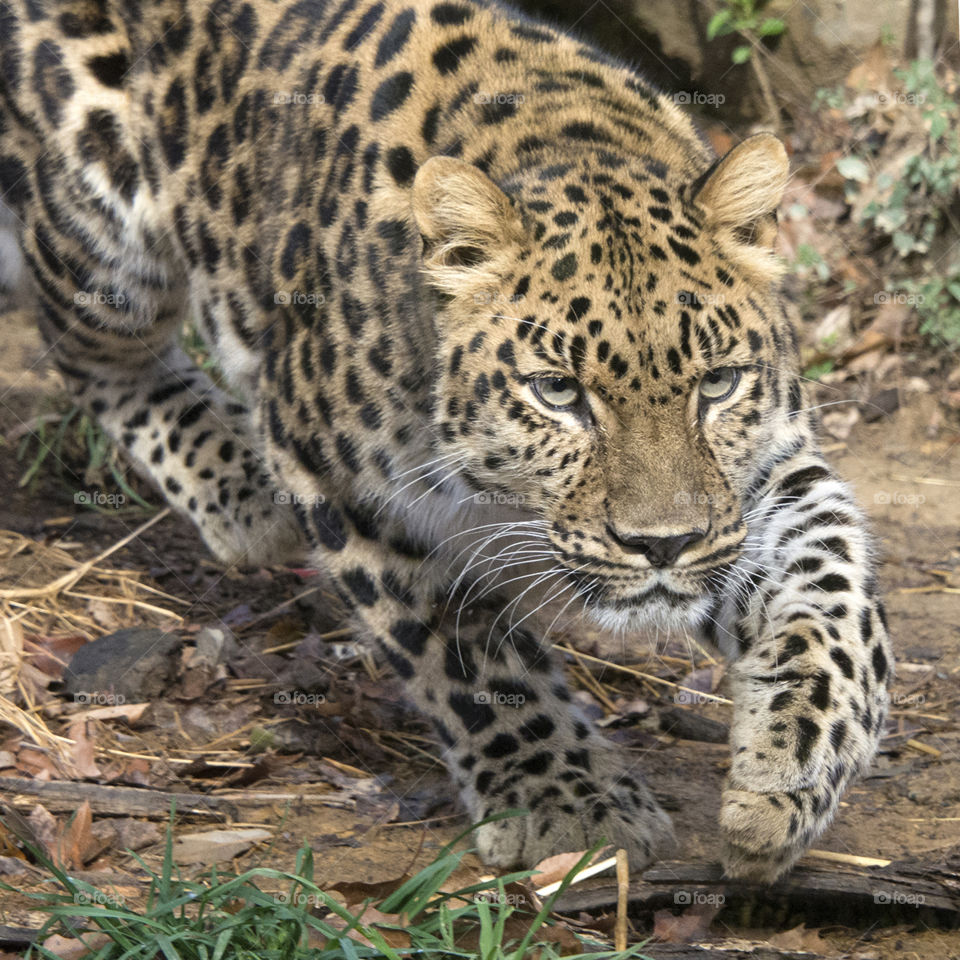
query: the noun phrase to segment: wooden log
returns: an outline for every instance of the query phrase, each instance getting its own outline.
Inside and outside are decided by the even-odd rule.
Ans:
[[[937,864],[911,860],[893,862],[885,867],[834,867],[800,866],[773,885],[763,887],[724,879],[720,864],[699,862],[663,862],[655,864],[630,883],[628,895],[632,913],[643,913],[665,908],[678,908],[708,897],[718,898],[729,907],[732,903],[783,904],[793,913],[817,916],[829,915],[859,919],[870,917],[879,924],[895,915],[899,922],[923,914],[926,921],[949,927],[960,927],[960,855]],[[618,888],[614,879],[603,878],[570,887],[554,906],[560,913],[611,907],[617,903]]]
[[[164,819],[169,817],[172,802],[176,803],[177,815],[225,821],[238,820],[239,816],[236,806],[227,800],[202,794],[159,791],[141,788],[95,784],[76,781],[44,781],[26,778],[0,777],[0,798],[15,807],[29,806],[39,802],[53,811],[73,811],[86,800],[94,814]]]

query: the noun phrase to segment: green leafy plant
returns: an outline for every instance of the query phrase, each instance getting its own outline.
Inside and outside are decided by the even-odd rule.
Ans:
[[[784,33],[787,27],[786,22],[777,17],[766,16],[763,12],[769,0],[724,0],[723,6],[711,17],[706,29],[707,38],[711,40],[717,37],[736,34],[745,41],[733,49],[731,57],[734,64],[743,64],[750,60],[758,47],[760,38],[778,36]]]
[[[506,890],[531,876],[533,871],[518,872],[451,891],[444,890],[466,851],[453,848],[473,827],[442,849],[434,861],[377,903],[373,899],[351,912],[314,881],[312,852],[306,843],[298,853],[293,872],[258,866],[238,874],[213,868],[193,880],[181,878],[172,858],[172,814],[162,866],[156,873],[133,854],[150,879],[144,907],[139,910],[120,897],[70,875],[21,837],[36,859],[49,871],[59,890],[26,894],[51,916],[24,957],[28,960],[57,960],[41,943],[53,932],[79,939],[89,946],[88,960],[222,960],[365,960],[372,957],[393,960],[417,956],[427,960],[525,960],[534,950],[541,960],[560,960],[560,945],[549,934],[553,903],[597,850],[586,853],[538,910],[524,910]],[[566,960],[626,960],[641,956],[642,943],[622,952],[603,950],[600,943],[580,936],[584,951]],[[375,920],[363,918],[370,906],[376,906]],[[5,824],[16,834],[16,821]],[[14,890],[1,881],[0,889]]]
[[[722,0],[722,4],[707,23],[706,34],[708,40],[735,34],[742,42],[733,47],[731,58],[734,64],[750,63],[759,86],[771,122],[776,130],[780,129],[780,116],[770,79],[757,53],[765,52],[762,40],[782,35],[787,30],[786,21],[774,16],[768,16],[763,12],[770,0]]]
[[[860,147],[837,161],[836,166],[846,182],[846,196],[862,224],[872,229],[880,240],[887,242],[894,258],[892,284],[910,294],[920,319],[920,330],[929,337],[952,348],[960,347],[960,258],[934,258],[938,239],[960,230],[954,214],[960,198],[960,108],[955,97],[945,89],[932,62],[919,59],[894,72],[903,87],[897,94],[897,109],[917,111],[918,141],[915,148],[903,149],[892,164],[886,158],[883,139],[864,135]]]

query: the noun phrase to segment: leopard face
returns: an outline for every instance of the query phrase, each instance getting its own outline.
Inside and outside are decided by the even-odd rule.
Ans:
[[[733,234],[710,208],[709,180],[691,190],[661,171],[603,152],[541,167],[507,183],[505,196],[474,170],[445,160],[432,182],[429,168],[420,176],[429,276],[445,294],[437,323],[441,375],[434,409],[438,431],[471,486],[513,497],[546,527],[552,560],[576,586],[589,614],[606,626],[682,625],[701,620],[710,596],[735,565],[747,531],[748,488],[772,432],[784,429],[800,394],[784,359],[791,340],[773,266],[763,258],[756,235]],[[440,223],[443,189],[473,203],[467,222]],[[768,196],[755,197],[754,222],[765,218],[780,189],[775,181]],[[763,137],[745,149],[766,152],[774,174],[780,156]]]

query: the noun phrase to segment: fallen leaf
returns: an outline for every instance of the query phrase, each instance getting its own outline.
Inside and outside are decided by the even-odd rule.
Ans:
[[[831,944],[820,937],[818,929],[807,929],[803,923],[795,928],[772,935],[768,940],[771,945],[780,949],[798,951],[807,951],[820,956],[828,956],[832,953]]]
[[[396,948],[405,948],[410,946],[410,935],[404,930],[394,928],[402,926],[402,919],[399,915],[383,913],[371,905],[355,904],[346,908],[364,926],[375,927],[377,931],[390,946]],[[354,928],[346,934],[349,938],[368,946],[375,946],[371,940]],[[329,925],[341,930],[348,926],[348,922],[336,915],[325,920]]]
[[[708,935],[709,927],[717,913],[722,909],[722,903],[696,903],[680,915],[675,915],[669,910],[655,911],[653,938],[661,942],[682,944],[705,939]]]
[[[103,844],[95,839],[91,834],[92,814],[89,802],[84,801],[67,824],[57,842],[58,862],[68,870],[79,870],[91,859],[91,855],[98,849],[103,849]]]
[[[132,724],[139,720],[150,705],[149,701],[139,703],[119,704],[110,706],[98,707],[74,714],[72,719],[80,718],[85,719],[110,719],[123,718]]]
[[[95,750],[93,742],[88,738],[87,724],[84,718],[72,720],[67,731],[67,737],[73,741],[73,745],[70,749],[70,759],[76,775],[83,778],[95,779],[101,777],[101,771],[95,761]]]
[[[231,859],[250,848],[254,844],[268,839],[273,835],[270,831],[258,828],[216,830],[182,835],[175,840],[173,847],[173,860],[178,863],[212,863]]]
[[[538,889],[563,880],[584,855],[585,851],[556,854],[539,862],[534,869],[534,873],[531,879]]]
[[[328,889],[341,893],[348,903],[356,903],[371,899],[380,902],[396,891],[404,883],[410,879],[410,874],[406,874],[387,880],[368,883],[362,882],[343,881],[329,885]]]
[[[110,941],[110,937],[105,934],[94,933],[94,934],[85,935],[83,940],[54,935],[46,939],[43,943],[43,948],[62,960],[78,960],[93,953]]]

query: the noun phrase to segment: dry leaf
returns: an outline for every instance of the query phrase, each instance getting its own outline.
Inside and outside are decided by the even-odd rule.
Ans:
[[[254,844],[269,839],[272,835],[270,831],[258,828],[216,830],[184,835],[177,838],[173,846],[173,860],[178,863],[212,863],[230,859],[244,852]]]
[[[58,862],[67,870],[79,870],[88,862],[93,852],[103,846],[91,835],[92,814],[89,802],[85,800],[68,823],[57,842]]]
[[[151,705],[148,701],[138,703],[120,704],[93,708],[73,715],[73,719],[77,718],[88,719],[111,719],[122,718],[133,724],[141,718],[146,709]]]
[[[46,939],[43,943],[43,947],[61,960],[79,960],[93,952],[109,942],[110,938],[107,934],[94,933],[84,936],[84,940],[64,937],[60,935],[54,935]]]
[[[367,927],[375,926],[377,931],[390,946],[396,948],[405,948],[410,946],[410,935],[403,930],[393,929],[394,926],[402,926],[402,919],[399,915],[383,913],[371,905],[356,904],[346,907],[353,916],[359,917],[359,923]],[[373,943],[356,929],[351,929],[347,935],[352,939],[371,947]],[[335,928],[343,930],[348,926],[347,921],[337,916],[325,919],[327,923]]]
[[[803,923],[795,928],[773,935],[769,939],[769,943],[773,946],[783,950],[808,951],[819,956],[828,956],[834,952],[829,942],[822,939],[816,929],[807,929]]]
[[[348,903],[359,903],[369,899],[373,899],[380,902],[396,891],[404,883],[411,878],[408,873],[392,879],[370,883],[345,881],[329,885],[328,890],[340,892]]]
[[[531,878],[538,888],[563,880],[584,855],[585,851],[556,854],[543,860],[534,869],[534,874]]]
[[[74,744],[69,753],[70,760],[74,768],[75,775],[84,778],[95,779],[101,777],[101,771],[95,761],[95,750],[93,742],[88,738],[88,730],[86,721],[82,717],[79,721],[72,720],[67,731],[68,738],[73,740]]]
[[[716,915],[722,908],[722,903],[696,903],[678,916],[667,910],[655,911],[653,937],[660,942],[684,944],[705,939],[708,935],[710,925]]]

